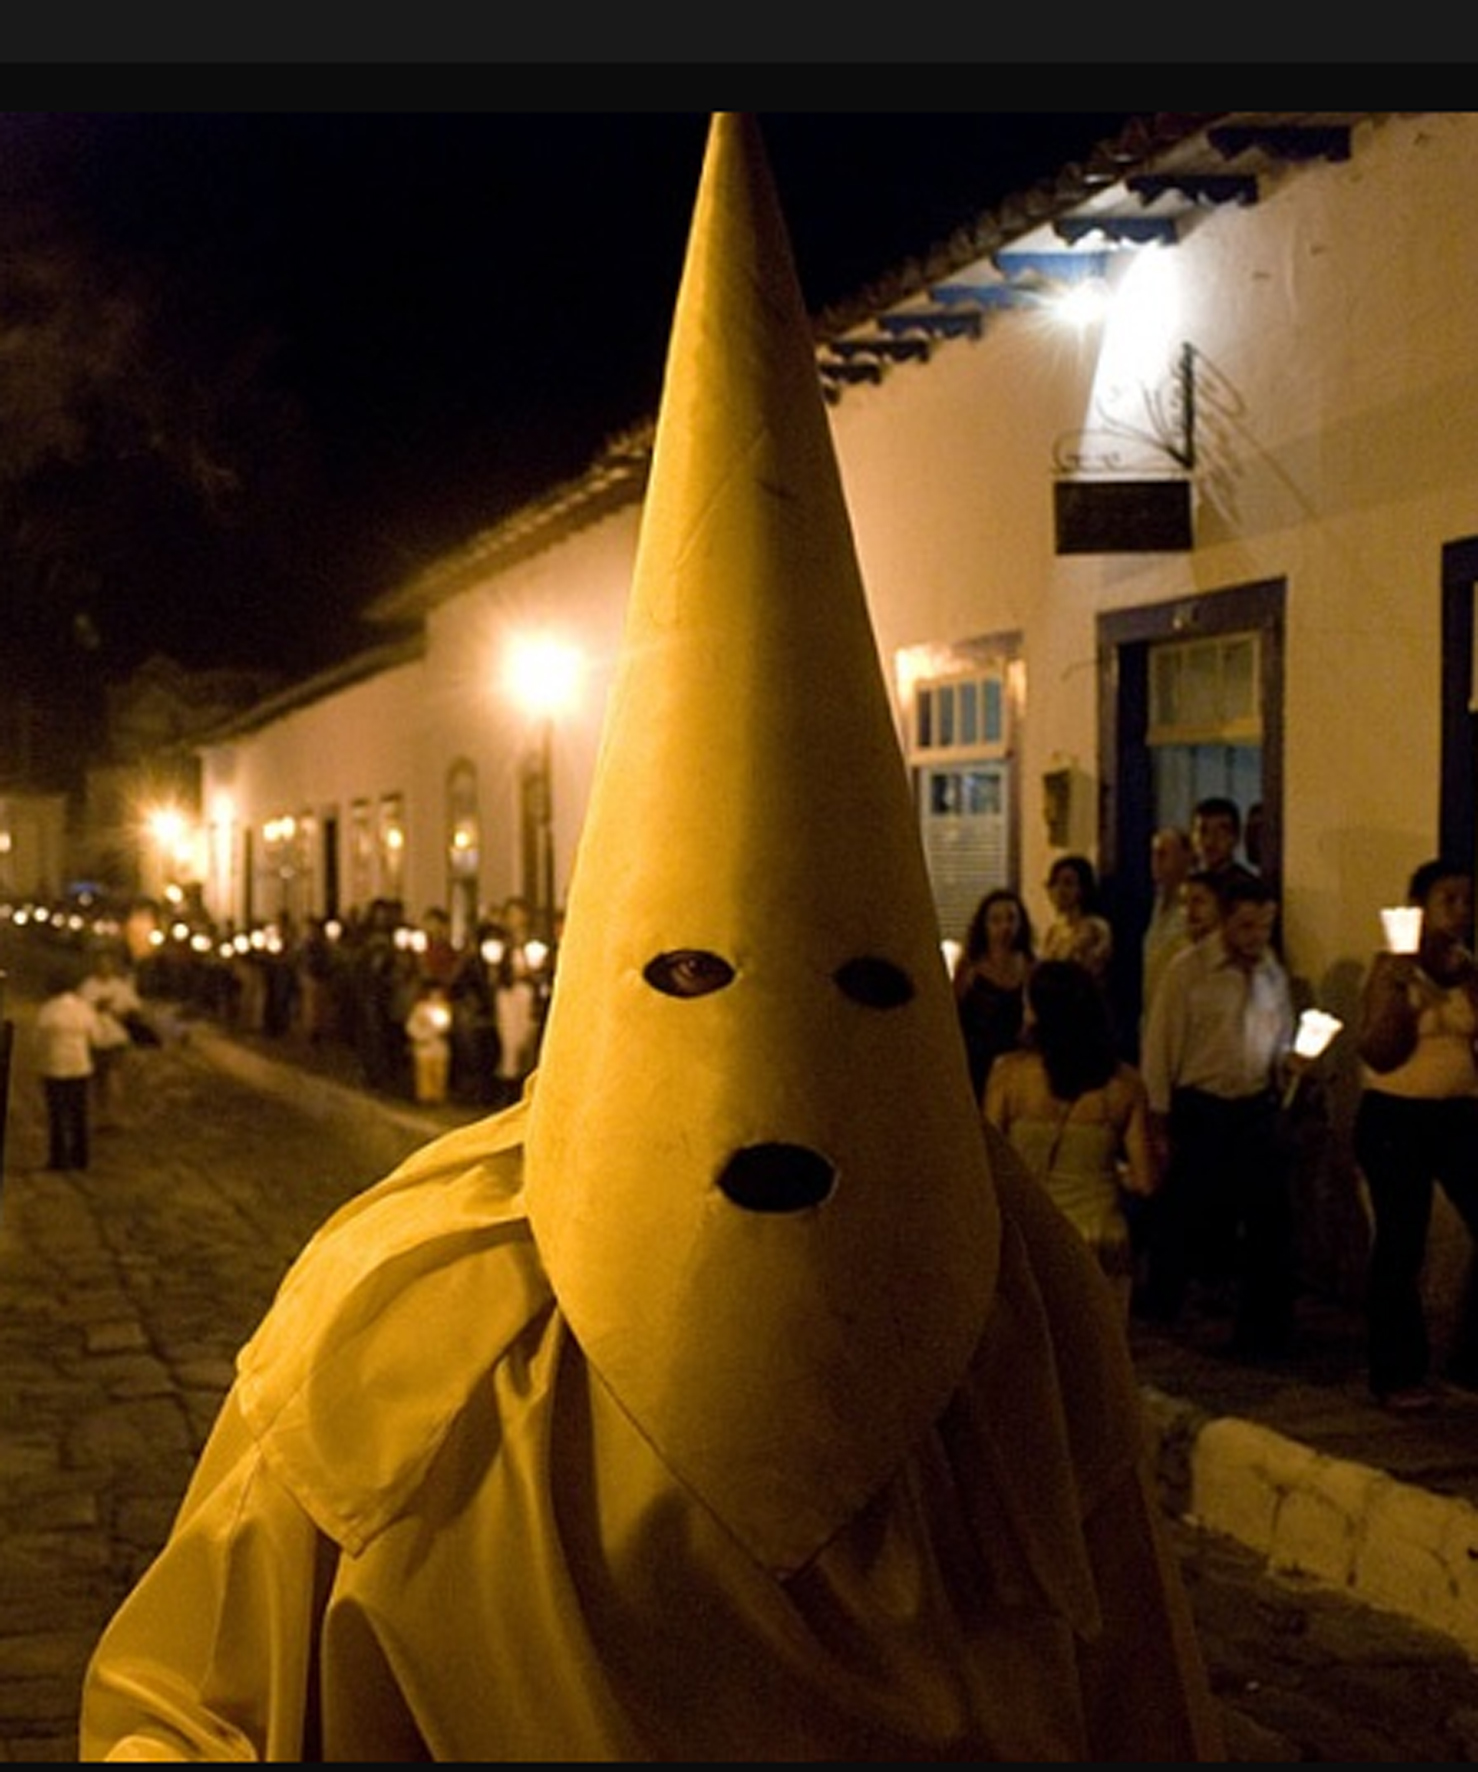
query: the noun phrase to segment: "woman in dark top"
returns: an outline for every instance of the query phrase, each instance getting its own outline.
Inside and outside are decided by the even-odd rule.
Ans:
[[[986,893],[973,913],[953,976],[955,996],[976,1099],[981,1100],[991,1064],[995,1057],[1016,1047],[1023,1022],[1026,982],[1034,960],[1034,936],[1026,905],[1017,892],[1002,886]]]

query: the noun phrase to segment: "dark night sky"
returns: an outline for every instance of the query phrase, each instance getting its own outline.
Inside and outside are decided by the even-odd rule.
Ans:
[[[653,413],[706,129],[706,112],[10,112],[0,117],[0,595],[10,599],[9,626],[50,663],[77,651],[95,674],[119,675],[157,649],[193,666],[238,665],[300,674],[329,664],[378,637],[356,612],[423,564],[555,482],[581,473],[607,439]],[[1126,113],[763,113],[767,142],[812,311],[836,302],[1123,128]]]

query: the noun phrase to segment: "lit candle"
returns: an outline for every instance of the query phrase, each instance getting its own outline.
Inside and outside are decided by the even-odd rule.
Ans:
[[[1294,1050],[1299,1056],[1311,1059],[1319,1057],[1343,1026],[1342,1019],[1315,1008],[1309,1008],[1301,1013],[1295,1036]]]
[[[1380,914],[1387,950],[1400,954],[1412,954],[1418,950],[1422,928],[1423,912],[1421,906],[1401,905],[1381,909]]]
[[[1295,1034],[1293,1050],[1297,1056],[1310,1060],[1318,1059],[1344,1024],[1340,1018],[1316,1008],[1309,1008],[1301,1012]],[[1296,1094],[1301,1074],[1296,1072],[1288,1081],[1282,1099],[1283,1109],[1290,1107]]]

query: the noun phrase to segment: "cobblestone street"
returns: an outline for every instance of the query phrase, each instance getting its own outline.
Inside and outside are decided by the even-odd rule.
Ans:
[[[96,1634],[162,1540],[231,1376],[233,1355],[268,1303],[289,1261],[318,1221],[421,1139],[373,1114],[333,1123],[275,1102],[212,1069],[187,1043],[132,1054],[129,1125],[97,1132],[88,1173],[45,1173],[40,1088],[27,1070],[24,1025],[18,1034],[0,1215],[0,1734],[8,1759],[74,1759],[78,1681]]]
[[[265,1092],[252,1055],[196,1032],[133,1055],[128,1126],[98,1133],[87,1174],[45,1173],[40,1091],[27,1066],[25,1004],[9,1003],[18,1028],[0,1222],[0,1759],[75,1760],[78,1681],[97,1633],[164,1536],[196,1455],[230,1378],[233,1352],[254,1326],[290,1260],[322,1217],[428,1136],[428,1122],[314,1078],[283,1071]],[[1231,1756],[1238,1761],[1454,1761],[1478,1755],[1478,1672],[1451,1642],[1315,1586],[1268,1578],[1250,1553],[1177,1522],[1173,1525],[1216,1690],[1224,1703]]]

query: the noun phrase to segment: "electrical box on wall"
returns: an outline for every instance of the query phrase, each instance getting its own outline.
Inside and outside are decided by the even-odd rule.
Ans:
[[[1060,766],[1044,771],[1042,778],[1042,801],[1047,841],[1050,846],[1061,849],[1071,847],[1071,831],[1074,800],[1074,769],[1070,766]]]
[[[1191,481],[1183,478],[1144,480],[1056,480],[1053,487],[1057,554],[1187,551],[1193,547]]]

